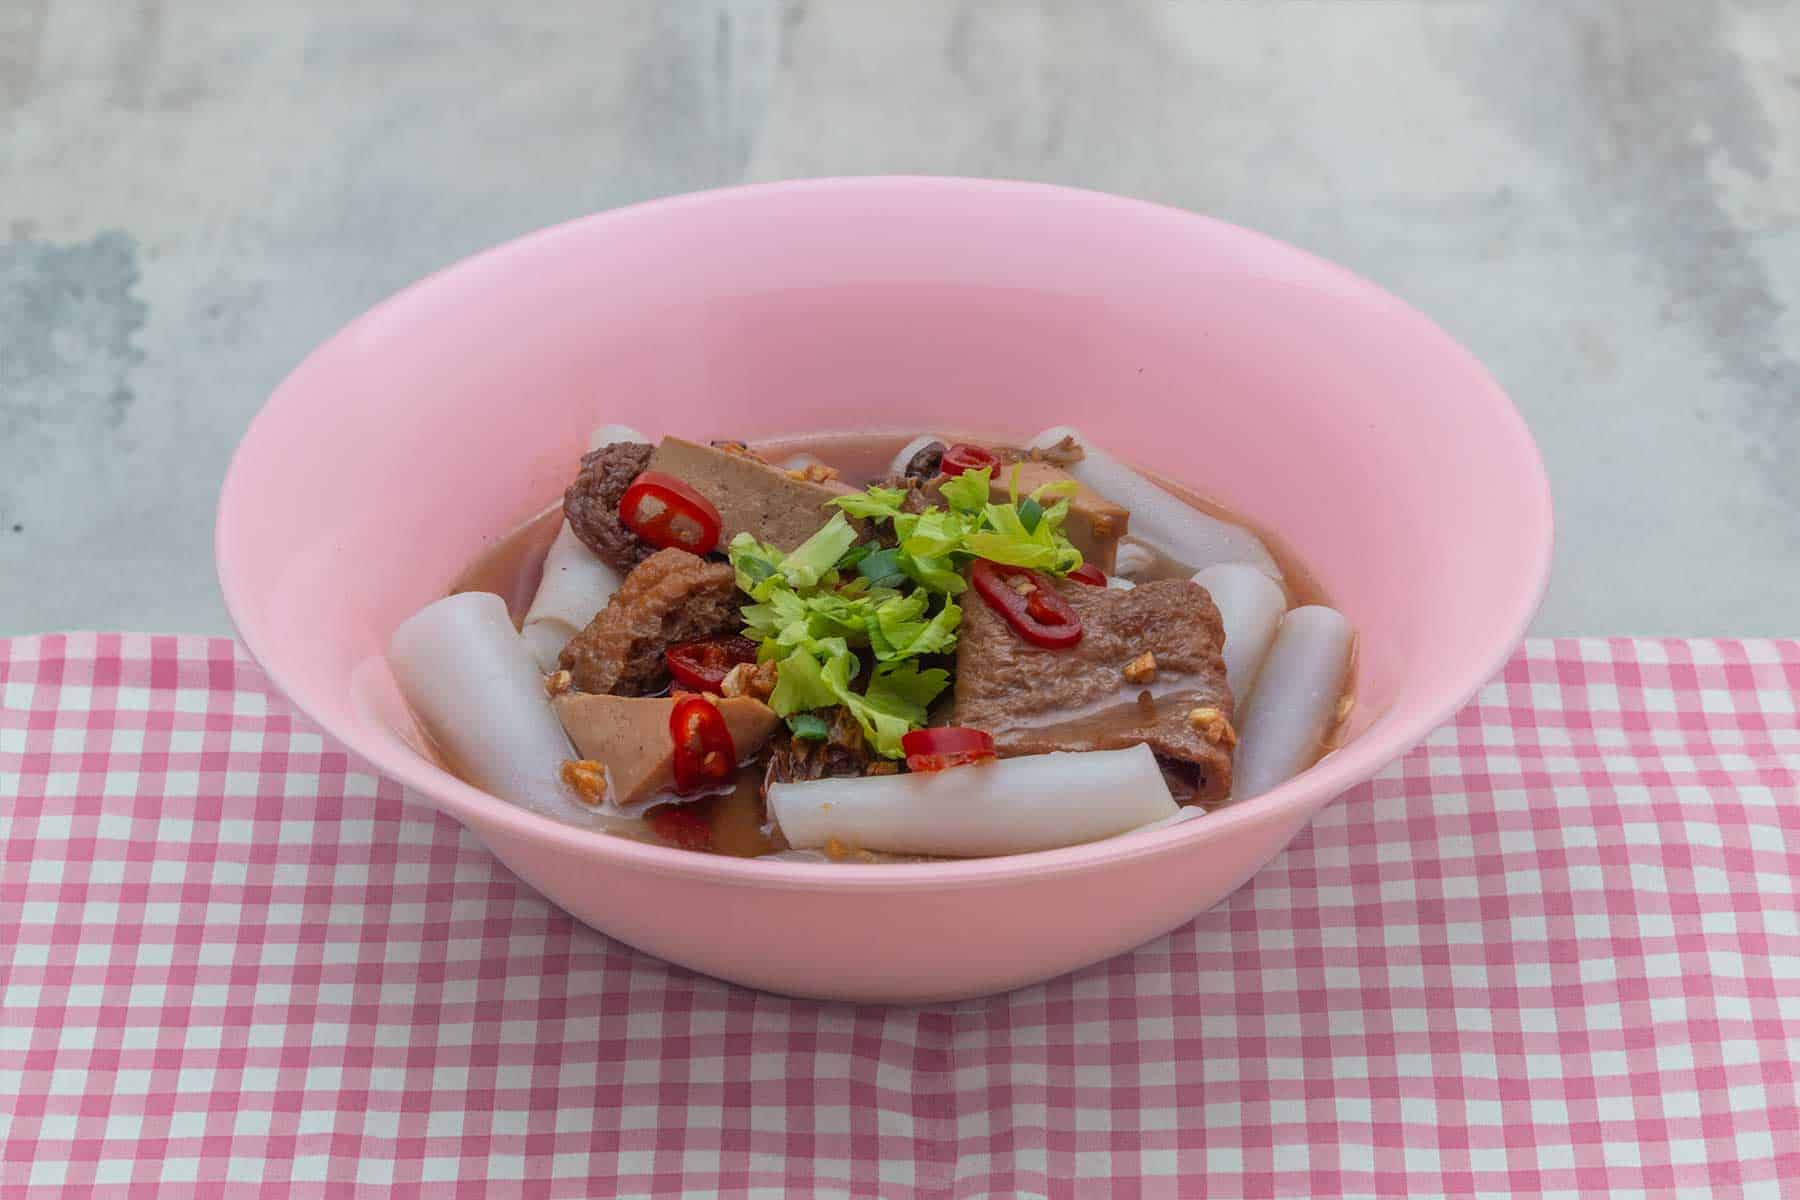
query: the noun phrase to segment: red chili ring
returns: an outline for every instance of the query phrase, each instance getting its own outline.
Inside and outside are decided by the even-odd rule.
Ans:
[[[996,753],[992,737],[984,731],[965,727],[931,727],[910,731],[902,736],[901,744],[909,770],[916,772],[934,771],[995,759]]]
[[[665,663],[677,685],[690,690],[719,692],[725,677],[734,666],[755,661],[758,653],[757,643],[740,636],[729,634],[718,634],[672,645],[664,651]]]
[[[684,795],[729,783],[737,768],[736,750],[730,731],[719,708],[704,696],[689,694],[677,699],[671,710],[670,733],[673,745],[672,766],[676,793]]]
[[[699,555],[710,553],[719,543],[723,519],[710,501],[681,479],[661,472],[646,471],[639,474],[627,488],[620,500],[619,515],[620,521],[645,541],[660,548],[678,548]]]
[[[981,447],[965,443],[951,445],[943,454],[938,468],[943,476],[957,476],[967,471],[996,468],[1000,461],[995,454]]]
[[[1107,577],[1102,571],[1091,563],[1085,562],[1078,567],[1068,572],[1066,577],[1070,580],[1093,586],[1103,587],[1107,586]]]
[[[985,559],[976,559],[971,566],[970,581],[989,607],[996,611],[1021,638],[1036,646],[1054,649],[1067,648],[1080,642],[1084,632],[1080,617],[1069,603],[1043,575],[1025,568],[995,563]]]

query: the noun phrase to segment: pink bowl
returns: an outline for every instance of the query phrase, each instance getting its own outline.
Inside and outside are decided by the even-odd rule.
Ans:
[[[1031,184],[932,178],[868,178],[780,183],[678,197],[577,220],[479,255],[412,287],[349,325],[285,379],[244,437],[221,493],[215,547],[225,599],[245,645],[298,706],[379,769],[472,828],[509,868],[580,919],[636,947],[715,976],[780,992],[857,1000],[928,1001],[992,992],[1044,979],[1136,946],[1209,908],[1270,860],[1323,805],[1415,745],[1497,670],[1524,630],[1546,583],[1553,519],[1543,466],[1521,417],[1479,364],[1418,312],[1346,271],[1254,233],[1193,214],[1111,196]],[[825,866],[722,859],[607,838],[537,817],[460,782],[421,751],[381,655],[390,633],[485,546],[558,496],[591,428],[606,421],[690,436],[758,436],[820,429],[953,427],[1024,436],[1050,424],[1075,423],[1123,457],[1195,486],[1282,534],[1360,630],[1355,736],[1341,750],[1276,791],[1186,825],[1067,850],[956,864]]]

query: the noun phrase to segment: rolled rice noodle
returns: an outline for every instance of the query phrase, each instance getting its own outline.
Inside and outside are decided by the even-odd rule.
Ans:
[[[594,617],[620,585],[620,574],[593,554],[564,521],[546,556],[541,581],[522,625],[522,633],[540,670],[554,671],[562,647]],[[645,442],[649,439],[632,427],[610,423],[593,430],[588,443],[589,452],[619,442]]]
[[[1322,606],[1305,606],[1287,613],[1264,661],[1245,709],[1240,712],[1237,725],[1239,737],[1233,768],[1233,801],[1245,800],[1272,789],[1311,765],[1320,753],[1324,739],[1333,724],[1345,682],[1353,639],[1352,627],[1340,613]]]
[[[921,434],[905,445],[890,462],[889,473],[893,475],[901,475],[915,454],[934,442],[940,442],[944,439],[932,434]]]
[[[545,557],[542,579],[522,625],[522,634],[541,672],[555,671],[561,650],[573,636],[584,628],[617,590],[623,577],[613,568],[599,559],[576,535],[566,520]]]
[[[1094,445],[1072,427],[1050,428],[1031,440],[1028,448],[1047,448],[1069,436],[1086,452],[1084,458],[1066,468],[1074,477],[1103,496],[1130,510],[1130,534],[1156,547],[1194,571],[1229,561],[1246,563],[1279,581],[1282,572],[1260,540],[1250,531],[1202,513]]]
[[[531,811],[577,825],[605,829],[622,823],[584,806],[560,780],[561,762],[577,757],[544,691],[543,680],[521,636],[513,629],[504,601],[492,593],[461,593],[434,602],[398,626],[390,642],[388,660],[404,698],[450,766],[465,781]]]
[[[1119,543],[1115,557],[1115,577],[1121,576],[1136,579],[1153,569],[1157,560],[1155,554],[1147,547],[1127,539]]]
[[[1242,564],[1219,564],[1196,573],[1192,580],[1207,589],[1221,615],[1225,636],[1222,652],[1231,692],[1240,714],[1253,691],[1258,672],[1281,623],[1287,602],[1281,587],[1255,568]]]
[[[896,853],[968,857],[1007,854],[1071,846],[1112,836],[1175,814],[1176,807],[1150,749],[1142,744],[1121,750],[1034,755],[938,772],[774,784],[768,792],[770,815],[793,848],[816,849],[835,839],[851,847]]]

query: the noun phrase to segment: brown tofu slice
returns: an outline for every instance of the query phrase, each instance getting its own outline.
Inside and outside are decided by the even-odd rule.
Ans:
[[[556,711],[580,756],[603,764],[608,775],[609,801],[624,808],[674,796],[673,753],[669,724],[675,698],[624,697],[570,692],[554,699]],[[760,701],[745,696],[716,700],[733,741],[740,765],[759,754],[780,721],[774,712]]]
[[[785,551],[793,550],[826,523],[832,512],[824,507],[830,500],[855,490],[841,483],[816,483],[793,478],[780,469],[740,455],[672,437],[665,437],[652,455],[647,469],[675,476],[693,487],[719,510],[722,525],[720,550],[739,532],[746,532]]]
[[[993,737],[1000,757],[1067,751],[1112,750],[1145,742],[1162,761],[1181,765],[1202,804],[1216,803],[1230,794],[1234,708],[1220,651],[1224,643],[1223,624],[1207,590],[1188,580],[1147,582],[1128,592],[1062,581],[1052,585],[1078,614],[1085,630],[1081,641],[1072,647],[1046,650],[1026,642],[979,596],[965,601],[960,629],[951,724],[985,730]],[[1146,654],[1155,662],[1147,678],[1134,670]]]
[[[1107,574],[1114,572],[1119,541],[1129,531],[1129,510],[1105,498],[1084,484],[1078,484],[1079,490],[1070,497],[1070,511],[1063,528],[1073,545],[1082,552],[1083,558]],[[1022,498],[1045,484],[1073,481],[1073,476],[1050,463],[1025,461],[1018,463],[1018,493]],[[1003,465],[995,470],[989,493],[996,502],[1004,502],[1010,494],[1013,465]]]

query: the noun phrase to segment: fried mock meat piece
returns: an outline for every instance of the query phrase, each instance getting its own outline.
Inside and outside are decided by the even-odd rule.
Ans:
[[[675,643],[720,633],[736,632],[741,626],[740,601],[731,566],[709,562],[683,550],[672,548],[654,552],[631,571],[607,604],[564,648],[558,665],[571,673],[573,684],[579,691],[627,696],[655,695],[670,684],[663,651]]]
[[[619,520],[619,502],[634,479],[645,470],[656,447],[645,443],[619,442],[602,447],[582,457],[580,473],[565,491],[563,513],[577,536],[598,558],[621,571],[628,571],[657,551]]]

